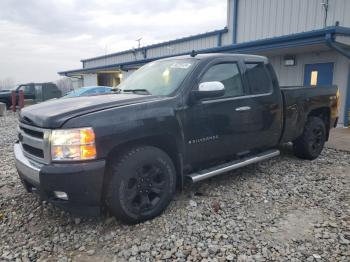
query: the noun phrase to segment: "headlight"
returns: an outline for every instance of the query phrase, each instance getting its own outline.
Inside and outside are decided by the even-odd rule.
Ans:
[[[53,130],[51,136],[51,156],[53,161],[60,161],[83,160],[96,159],[95,135],[92,128],[79,128],[77,129],[73,129]]]

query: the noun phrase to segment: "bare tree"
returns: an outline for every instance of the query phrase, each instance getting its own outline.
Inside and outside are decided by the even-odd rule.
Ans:
[[[62,78],[56,81],[56,84],[58,87],[62,92],[62,94],[65,94],[72,90],[73,90],[73,86],[72,79],[67,77],[63,78]]]
[[[0,79],[0,90],[2,90],[11,89],[15,87],[15,80],[13,78],[7,77],[8,78]]]

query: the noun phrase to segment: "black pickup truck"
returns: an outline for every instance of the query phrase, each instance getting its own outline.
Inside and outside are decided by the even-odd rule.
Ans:
[[[45,101],[50,99],[57,98],[61,97],[62,95],[61,91],[58,88],[55,83],[29,83],[27,84],[22,84],[12,90],[4,90],[0,91],[0,102],[5,103],[5,104],[8,110],[12,104],[12,91],[15,91],[16,95],[16,103],[18,106],[19,96],[19,91],[22,90],[24,94],[24,99],[29,99],[34,100],[37,102]]]
[[[279,155],[277,147],[282,143],[293,142],[295,153],[300,158],[312,160],[320,155],[331,128],[336,125],[338,100],[336,87],[310,87],[280,88],[274,71],[267,58],[258,56],[229,54],[204,54],[169,58],[149,63],[134,73],[119,86],[119,92],[95,97],[83,97],[46,102],[23,109],[20,114],[19,125],[19,139],[14,148],[17,170],[26,189],[30,192],[38,192],[43,199],[84,215],[95,214],[106,208],[124,223],[137,223],[157,216],[167,207],[177,188],[181,188],[186,178],[195,182],[250,164]]]

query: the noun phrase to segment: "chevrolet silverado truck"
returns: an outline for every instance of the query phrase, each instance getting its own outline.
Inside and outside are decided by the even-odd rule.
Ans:
[[[143,66],[118,86],[118,92],[96,97],[82,97],[50,101],[28,107],[20,111],[18,141],[14,146],[15,162],[20,178],[28,192],[36,192],[45,200],[82,215],[94,215],[106,210],[125,223],[137,223],[159,216],[168,205],[177,189],[181,189],[185,180],[197,182],[231,170],[274,157],[280,154],[278,145],[292,141],[296,157],[311,160],[317,158],[329,136],[330,129],[336,125],[338,100],[337,86],[280,88],[275,72],[266,57],[232,54],[193,54],[155,61]]]

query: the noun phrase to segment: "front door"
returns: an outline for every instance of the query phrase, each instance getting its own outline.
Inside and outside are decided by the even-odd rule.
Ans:
[[[195,104],[191,105],[186,109],[184,123],[186,148],[185,159],[190,163],[199,165],[208,164],[212,161],[219,159],[223,160],[228,157],[232,156],[234,153],[242,151],[244,146],[244,133],[240,132],[240,125],[237,116],[239,112],[234,111],[236,107],[240,107],[242,101],[236,99],[245,95],[245,91],[241,76],[239,64],[235,61],[221,61],[219,62],[214,62],[205,72],[200,79],[198,83],[217,81],[221,82],[225,88],[225,95],[217,98],[204,99],[200,101],[196,101]]]
[[[304,84],[304,86],[325,86],[332,85],[333,81],[333,72],[334,64],[332,63],[319,63],[317,64],[309,64],[305,65]]]
[[[18,90],[19,90],[23,91],[24,95],[24,99],[35,99],[35,89],[34,85],[21,85]]]

